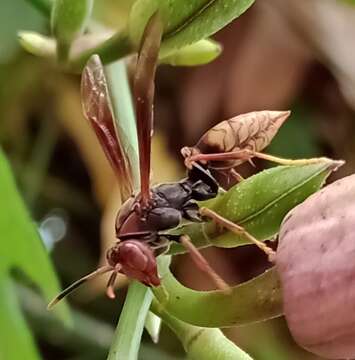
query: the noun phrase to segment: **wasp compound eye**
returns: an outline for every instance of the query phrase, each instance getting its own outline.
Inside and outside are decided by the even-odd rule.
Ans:
[[[120,243],[119,261],[122,267],[121,272],[125,274],[130,277],[134,278],[150,286],[160,286],[160,280],[158,276],[157,269],[156,259],[153,252],[149,246],[137,240],[128,240]]]
[[[116,243],[114,246],[107,250],[106,257],[108,264],[113,267],[120,263],[120,243]]]

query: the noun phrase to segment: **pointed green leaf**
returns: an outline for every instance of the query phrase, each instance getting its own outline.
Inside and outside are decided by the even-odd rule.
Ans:
[[[8,164],[1,149],[0,151],[0,232],[2,239],[0,243],[0,294],[2,314],[0,325],[0,358],[9,359],[16,353],[18,358],[29,359],[37,359],[36,351],[20,310],[19,306],[14,294],[14,290],[10,282],[12,270],[19,270],[38,287],[48,301],[59,292],[59,284],[48,255],[35,226],[26,210],[22,200],[18,193]],[[68,324],[70,319],[66,305],[63,301],[54,312]]]
[[[268,169],[249,178],[234,186],[230,190],[211,201],[200,204],[209,208],[235,223],[243,227],[251,234],[259,240],[266,240],[276,235],[284,216],[293,208],[319,189],[331,172],[338,168],[343,163],[330,160],[321,160],[316,164],[298,166],[280,166]],[[250,243],[247,239],[224,230],[219,229],[211,222],[203,224],[192,224],[180,228],[173,232],[189,235],[194,243],[200,247],[212,245],[220,247],[234,247]],[[174,244],[169,253],[175,253],[183,250],[180,246]]]
[[[52,0],[27,0],[27,2],[31,3],[31,5],[39,11],[45,16],[49,17],[50,15],[52,4]]]
[[[163,309],[159,304],[154,302],[152,308],[175,333],[180,340],[187,354],[188,359],[195,360],[213,360],[218,359],[225,360],[229,359],[240,360],[252,360],[252,358],[224,335],[220,329],[212,328],[204,328],[191,325],[184,322],[172,316]]]
[[[148,19],[158,9],[165,24],[165,28],[161,50],[161,56],[165,57],[173,51],[208,37],[212,35],[221,29],[244,12],[253,4],[254,0],[137,0],[133,6],[130,14],[129,23],[129,34],[132,41],[137,47]]]
[[[149,334],[151,338],[154,343],[158,343],[160,334],[161,326],[161,318],[156,315],[150,311],[149,311],[146,318],[145,323],[145,328]]]
[[[258,321],[262,321],[282,315],[282,302],[280,284],[275,268],[273,268],[249,281],[236,286],[232,287],[230,293],[226,293],[222,291],[198,291],[187,288],[177,281],[169,270],[165,269],[160,269],[160,274],[164,272],[162,286],[157,288],[152,288],[154,294],[159,301],[164,311],[177,318],[183,321],[197,326],[208,327],[228,327],[238,325],[242,325]]]

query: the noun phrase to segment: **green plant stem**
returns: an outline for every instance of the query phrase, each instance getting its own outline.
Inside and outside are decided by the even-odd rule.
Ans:
[[[73,327],[65,326],[53,313],[46,310],[46,304],[40,296],[33,291],[23,286],[19,285],[17,287],[18,298],[21,299],[22,308],[25,310],[26,317],[34,331],[52,345],[57,346],[59,343],[64,345],[66,349],[75,351],[81,351],[83,350],[93,352],[97,354],[97,356],[104,357],[110,345],[114,330],[110,325],[96,320],[72,309],[71,313],[73,320]]]
[[[115,333],[108,357],[109,360],[137,360],[140,343],[145,321],[153,296],[149,288],[138,282],[134,281],[130,285]],[[110,87],[113,106],[119,118],[116,118],[117,128],[126,130],[125,135],[127,142],[129,142],[129,149],[132,153],[134,159],[138,159],[138,149],[135,131],[126,131],[135,126],[135,119],[130,90],[127,77],[125,65],[123,61],[119,61],[105,69]],[[139,187],[139,176],[133,176],[135,189]],[[138,164],[132,164],[133,170],[137,173],[138,169]]]
[[[113,62],[122,58],[128,55],[133,52],[133,47],[126,32],[118,32],[111,37],[97,46],[82,52],[74,58],[69,62],[69,69],[76,72],[80,72],[86,63],[89,58],[94,54],[98,54],[103,64],[107,64]]]
[[[51,0],[27,0],[28,4],[29,3],[43,14],[44,16],[49,17],[51,12],[52,2]]]
[[[163,320],[175,333],[181,341],[189,359],[194,360],[213,360],[217,359],[222,360],[226,360],[230,359],[237,360],[253,360],[249,355],[239,348],[222,333],[219,329],[213,328],[204,328],[191,325],[183,322],[165,312],[162,306],[154,300],[150,309]]]
[[[119,321],[109,353],[108,360],[137,360],[141,337],[143,330],[145,321],[153,296],[149,288],[138,282],[135,281],[130,284],[125,302],[120,317]]]
[[[105,66],[105,72],[111,99],[116,122],[116,128],[120,136],[121,142],[127,154],[129,154],[130,161],[135,190],[139,191],[139,181],[140,175],[139,170],[138,147],[137,130],[135,116],[135,112],[133,107],[129,81],[124,61],[122,60]]]
[[[71,44],[66,43],[57,41],[56,51],[58,64],[65,66],[66,62],[68,61],[71,45]]]
[[[40,192],[47,173],[47,169],[58,137],[58,128],[56,123],[47,118],[42,120],[40,131],[34,145],[30,160],[24,173],[24,181],[26,194],[26,198],[30,207],[33,206]]]

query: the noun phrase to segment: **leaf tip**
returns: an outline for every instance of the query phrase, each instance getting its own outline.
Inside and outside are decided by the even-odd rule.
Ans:
[[[333,171],[337,171],[338,169],[339,168],[345,164],[345,160],[339,159],[341,160],[331,160],[331,165],[330,163],[329,168]]]

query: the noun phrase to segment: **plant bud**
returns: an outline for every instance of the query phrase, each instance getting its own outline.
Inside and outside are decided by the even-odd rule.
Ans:
[[[290,212],[286,217],[282,225],[279,238],[280,242],[276,257],[276,263],[282,284],[284,304],[284,310],[288,325],[293,336],[297,343],[304,348],[323,357],[331,359],[349,359],[355,358],[355,205],[355,174],[335,182],[309,198]]]
[[[50,58],[55,56],[56,44],[54,40],[50,38],[35,32],[27,31],[22,31],[18,33],[18,39],[21,46],[30,53],[37,56],[42,57]]]
[[[199,65],[206,64],[212,61],[218,57],[222,51],[222,46],[218,43],[212,40],[208,39],[204,39],[192,44],[184,47],[159,60],[163,63],[168,64],[175,66],[194,66]]]

